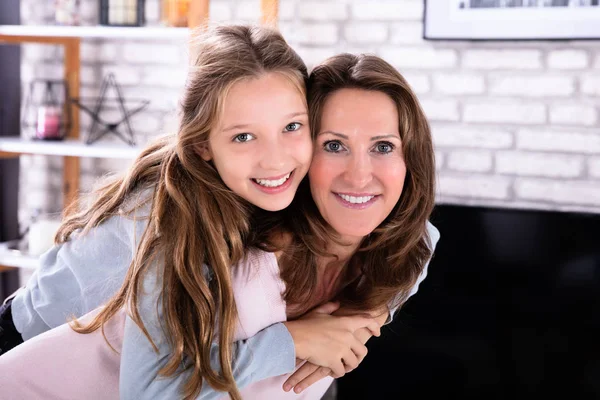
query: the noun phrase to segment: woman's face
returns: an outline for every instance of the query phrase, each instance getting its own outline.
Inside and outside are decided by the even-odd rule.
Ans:
[[[217,128],[210,133],[208,146],[201,149],[200,153],[204,160],[212,160],[225,184],[233,191],[254,205],[269,211],[276,211],[286,208],[291,202],[301,181],[308,170],[312,155],[312,142],[308,122],[306,103],[304,96],[289,79],[281,74],[268,73],[258,78],[246,79],[236,83],[231,87],[224,101],[223,115]]]
[[[326,101],[322,110],[321,127],[316,136],[314,155],[309,172],[310,185],[313,198],[323,218],[345,239],[356,242],[373,231],[388,216],[399,200],[403,188],[406,172],[399,129],[399,118],[396,106],[392,99],[382,92],[357,89],[342,89],[333,93]]]

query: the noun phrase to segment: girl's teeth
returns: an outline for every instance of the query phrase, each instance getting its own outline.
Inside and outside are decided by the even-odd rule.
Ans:
[[[256,179],[254,179],[254,181],[263,186],[270,187],[277,187],[281,185],[286,182],[289,178],[291,174],[291,172],[285,176],[277,180]]]
[[[375,197],[376,196],[365,196],[357,197],[343,194],[339,194],[340,197],[346,201],[355,204],[360,204],[365,203],[369,201]]]

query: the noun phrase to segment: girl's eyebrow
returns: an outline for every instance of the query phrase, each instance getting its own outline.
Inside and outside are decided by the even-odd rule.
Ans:
[[[252,125],[250,124],[238,124],[227,127],[221,130],[223,132],[236,129],[244,129]],[[284,117],[286,118],[291,118],[303,115],[307,115],[309,114],[305,111],[297,111],[299,112],[294,112],[289,114]]]
[[[400,140],[400,139],[399,135],[392,134],[389,134],[385,135],[379,135],[371,137],[370,141],[382,140],[380,139],[390,138],[394,138]],[[349,138],[347,135],[333,131],[323,131],[317,134],[317,136],[319,136],[323,134],[331,134],[338,137],[348,140]]]

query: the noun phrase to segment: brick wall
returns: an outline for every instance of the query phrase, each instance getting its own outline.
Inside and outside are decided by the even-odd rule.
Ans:
[[[423,4],[418,0],[281,0],[280,29],[311,67],[329,55],[344,51],[377,53],[398,67],[416,91],[431,122],[435,142],[438,173],[438,202],[513,207],[600,212],[600,41],[562,42],[429,42],[421,39]],[[112,70],[128,96],[152,100],[149,110],[133,119],[139,142],[175,126],[177,104],[185,76],[187,46],[179,41],[87,40],[82,47],[82,96],[93,96],[97,91],[103,75]],[[48,157],[23,157],[21,204],[21,218],[26,218],[36,207],[46,211],[60,211],[61,160]],[[61,51],[47,46],[26,45],[22,67],[25,81],[34,76],[61,77]],[[212,0],[211,19],[221,21],[257,21],[260,16],[259,1]],[[83,190],[89,189],[97,177],[107,171],[123,168],[129,163],[118,163],[113,160],[83,160]],[[33,0],[22,0],[23,23],[32,24],[52,21],[52,12]],[[96,22],[95,1],[84,1],[84,19],[89,25]],[[147,0],[147,12],[151,24],[158,22],[158,0]],[[90,122],[82,115],[83,127]]]

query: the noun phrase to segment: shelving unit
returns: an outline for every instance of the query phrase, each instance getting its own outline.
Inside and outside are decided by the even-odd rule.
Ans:
[[[167,39],[185,39],[190,36],[191,29],[202,26],[208,20],[210,0],[191,0],[188,19],[189,28],[147,27],[65,26],[4,25],[0,25],[0,43],[16,44],[29,43],[38,43],[64,46],[64,77],[69,86],[69,97],[79,98],[80,80],[80,40],[100,38],[116,40],[121,39],[152,40]],[[71,107],[72,124],[66,140],[61,142],[44,142],[32,141],[18,137],[8,138],[0,137],[0,158],[17,157],[30,154],[60,156],[64,157],[63,174],[63,206],[68,206],[77,201],[77,194],[79,189],[80,157],[118,158],[123,159],[134,158],[142,149],[118,144],[102,144],[86,145],[79,140],[79,111],[74,103]],[[12,268],[36,268],[37,258],[28,256],[22,253],[10,250],[0,242],[0,271]],[[276,24],[278,15],[278,0],[261,0],[262,23]]]

